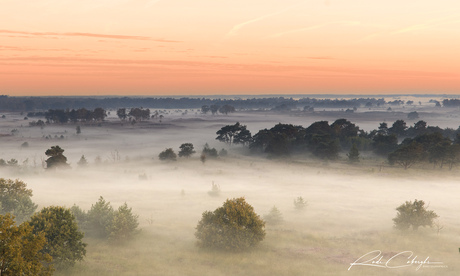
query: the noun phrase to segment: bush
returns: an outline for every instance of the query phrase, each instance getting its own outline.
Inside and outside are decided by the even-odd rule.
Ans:
[[[428,226],[432,227],[433,225],[434,219],[438,218],[438,215],[433,211],[428,211],[424,201],[415,199],[415,202],[407,201],[395,209],[398,211],[397,216],[393,219],[395,228],[401,230],[408,230],[411,226],[413,231],[417,231],[420,226]]]
[[[214,212],[206,211],[202,214],[202,218],[197,225],[195,235],[198,240],[197,245],[201,247],[239,251],[247,249],[256,245],[265,238],[265,223],[254,211],[253,207],[247,203],[243,197],[229,200],[228,198],[222,207],[217,208]]]
[[[58,206],[52,206],[44,208],[33,216],[32,217],[29,224],[33,227],[33,233],[36,234],[44,233],[47,243],[42,251],[44,253],[48,254],[53,258],[53,262],[58,267],[62,267],[73,266],[76,261],[81,261],[86,253],[86,244],[82,242],[83,233],[79,231],[75,218],[69,209]]]
[[[19,180],[15,180],[7,179],[0,178],[0,214],[4,214],[9,213],[15,216],[17,221],[21,222],[28,219],[35,211],[38,206],[31,201],[32,194],[32,190],[26,188],[27,184]]]
[[[268,223],[266,224],[276,225],[281,224],[283,221],[283,217],[281,213],[277,207],[275,206],[273,206],[269,213],[270,214],[265,215],[264,218],[264,220]]]
[[[165,161],[176,161],[177,156],[175,152],[174,152],[172,148],[169,148],[159,154],[159,159]]]

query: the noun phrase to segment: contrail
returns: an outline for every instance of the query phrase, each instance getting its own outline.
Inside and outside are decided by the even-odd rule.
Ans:
[[[283,13],[304,3],[304,2],[297,4],[283,9],[277,12],[276,12],[261,16],[251,20],[235,25],[225,36],[225,38],[227,38],[236,35],[239,30],[245,26],[252,23],[260,21],[273,16],[278,15]]]

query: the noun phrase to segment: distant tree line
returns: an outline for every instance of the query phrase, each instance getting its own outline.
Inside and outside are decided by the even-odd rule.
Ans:
[[[316,157],[331,160],[338,159],[340,151],[350,151],[347,155],[351,162],[359,162],[359,151],[366,151],[387,158],[390,164],[397,164],[406,169],[418,162],[427,162],[432,163],[434,167],[442,168],[446,165],[451,169],[460,162],[460,127],[456,130],[450,128],[442,129],[436,126],[427,126],[426,122],[421,120],[408,128],[404,120],[396,120],[390,128],[386,122],[381,123],[378,129],[367,132],[345,119],[339,119],[331,124],[326,121],[315,122],[306,128],[290,124],[278,124],[271,128],[260,130],[254,135],[243,125],[238,122],[233,125],[227,125],[218,130],[216,140],[230,144],[241,144],[247,146],[253,154],[262,153],[272,157],[289,156],[294,153],[299,154],[309,153]]]
[[[169,109],[173,108],[184,109],[218,106],[216,113],[222,106],[229,105],[239,109],[271,109],[278,110],[298,108],[347,108],[370,107],[379,107],[385,105],[402,105],[406,103],[401,100],[396,100],[387,102],[382,98],[327,99],[319,99],[312,97],[307,97],[296,99],[289,97],[273,97],[240,99],[242,98],[227,99],[219,98],[215,99],[209,98],[198,98],[184,97],[180,98],[164,97],[108,97],[104,98],[96,97],[10,97],[3,94],[0,98],[0,111],[40,111],[52,109],[95,109],[100,107],[105,109],[112,108],[129,107],[128,108],[141,106],[150,108],[163,109]],[[442,102],[445,107],[460,106],[460,100],[456,99],[447,99]],[[414,101],[407,101],[406,104],[411,105]],[[431,100],[433,103],[438,101]]]
[[[74,122],[72,123],[80,122],[103,121],[107,116],[106,111],[102,108],[98,107],[93,110],[87,110],[86,108],[74,109],[71,110],[67,109],[66,110],[60,109],[50,109],[43,113],[47,123],[61,123]],[[36,115],[29,113],[27,116],[32,117]]]

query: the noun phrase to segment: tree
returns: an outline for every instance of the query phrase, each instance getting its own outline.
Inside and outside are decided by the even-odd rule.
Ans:
[[[81,127],[80,126],[76,126],[76,132],[77,136],[79,134],[81,134]]]
[[[388,135],[380,134],[380,133],[373,137],[373,141],[372,145],[374,153],[380,155],[385,156],[396,149],[398,145],[398,140],[396,135],[394,134]]]
[[[265,235],[265,223],[254,211],[253,207],[242,198],[227,199],[224,203],[222,207],[217,208],[214,212],[206,211],[202,214],[202,218],[197,225],[195,235],[198,240],[197,246],[236,251],[244,250],[254,246],[264,239]]]
[[[0,177],[0,214],[5,214],[9,213],[15,216],[19,222],[26,220],[36,211],[37,205],[33,203],[31,199],[32,195],[32,190],[27,189],[27,184],[22,181],[18,180],[4,179]]]
[[[67,162],[67,158],[63,155],[64,149],[63,149],[58,146],[53,146],[45,152],[45,154],[50,157],[45,161],[47,164],[47,168],[50,169],[60,167],[64,167],[62,168],[69,167],[69,165],[65,162]]]
[[[41,251],[53,257],[53,263],[58,267],[62,267],[73,266],[76,261],[81,261],[86,253],[86,245],[82,240],[84,234],[79,231],[75,218],[69,209],[58,206],[53,206],[44,208],[33,216],[30,221],[30,224],[33,228],[33,233],[36,234],[44,232],[47,243]]]
[[[114,212],[113,219],[111,224],[109,228],[109,240],[114,241],[124,241],[131,238],[137,231],[136,230],[139,224],[138,221],[138,215],[132,214],[132,208],[128,208],[127,204],[125,203],[119,207],[117,211]]]
[[[276,225],[280,224],[283,222],[283,218],[282,214],[276,206],[273,206],[268,214],[264,216],[264,220],[265,220],[267,224]]]
[[[407,118],[410,120],[414,120],[419,118],[418,112],[417,111],[413,111],[413,112],[408,113]]]
[[[228,125],[223,127],[218,131],[216,133],[217,135],[216,140],[227,143],[231,145],[232,143],[239,144],[244,144],[242,145],[248,144],[251,140],[251,134],[247,129],[245,125],[242,125],[238,122],[233,125]]]
[[[172,148],[168,148],[159,154],[159,159],[163,161],[176,161],[177,156],[175,152],[174,152]]]
[[[107,237],[110,233],[110,228],[113,220],[114,212],[113,208],[110,204],[110,202],[106,202],[102,196],[100,196],[97,202],[92,205],[90,210],[87,214],[87,231],[85,231],[88,235],[100,238]]]
[[[204,105],[201,107],[201,111],[203,114],[207,114],[207,111],[208,113],[211,109],[208,105]]]
[[[117,116],[118,116],[120,120],[125,121],[128,115],[126,113],[126,108],[121,108],[117,110]]]
[[[397,216],[393,219],[395,228],[402,230],[406,230],[412,227],[412,230],[417,231],[420,226],[424,227],[427,226],[432,227],[434,219],[438,218],[438,215],[433,211],[428,211],[424,201],[415,199],[415,202],[407,201],[395,209],[398,211]]]
[[[193,154],[197,152],[194,151],[194,147],[192,143],[185,143],[181,145],[180,148],[181,149],[178,154],[180,158],[181,157],[185,157],[187,158],[189,157]]]
[[[16,275],[33,276],[37,275],[44,276],[52,275],[54,268],[50,263],[52,259],[50,255],[42,252],[42,250],[46,243],[45,233],[40,233],[36,234],[32,233],[33,229],[27,222],[15,227],[14,216],[8,214],[4,216],[0,214],[0,275],[5,276],[14,276]]]
[[[388,155],[388,159],[391,165],[395,163],[398,164],[404,168],[405,170],[421,160],[423,156],[423,148],[421,144],[415,141],[413,141],[408,144],[403,144],[398,147],[395,151]]]
[[[217,158],[218,156],[217,150],[214,148],[210,148],[210,146],[206,143],[202,151],[202,155],[204,155],[204,160],[209,157],[210,158]]]
[[[93,113],[93,118],[97,121],[103,121],[107,116],[107,115],[106,111],[102,108],[98,107],[97,109],[96,107],[92,113]]]
[[[223,114],[228,115],[228,113],[232,113],[235,112],[235,108],[232,106],[227,104],[219,108],[219,112]]]
[[[401,120],[398,120],[393,123],[393,126],[388,129],[389,133],[390,134],[394,134],[398,137],[402,137],[405,136],[407,127],[405,121]]]
[[[220,107],[219,105],[214,105],[216,104],[212,105],[211,104],[210,109],[213,115],[215,115],[218,111]]]
[[[349,161],[353,163],[355,162],[359,162],[359,155],[360,155],[357,147],[355,143],[353,143],[353,144],[348,154],[347,154]]]
[[[84,155],[82,155],[80,159],[77,163],[80,167],[84,167],[87,166],[88,163]]]

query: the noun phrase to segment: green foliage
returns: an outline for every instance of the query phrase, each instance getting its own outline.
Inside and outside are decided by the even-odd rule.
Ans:
[[[33,228],[33,233],[37,234],[43,232],[47,241],[47,243],[41,252],[48,254],[53,257],[53,262],[58,267],[62,267],[73,266],[76,261],[81,261],[86,253],[86,244],[82,242],[83,237],[83,233],[79,231],[75,218],[69,209],[58,206],[53,206],[44,208],[33,216],[30,221],[30,224]]]
[[[191,155],[195,153],[193,144],[191,143],[185,143],[181,145],[180,148],[181,149],[178,154],[180,158],[181,157],[187,157],[187,158],[191,156]]]
[[[45,161],[47,164],[47,168],[49,169],[53,169],[59,167],[65,168],[70,166],[65,162],[67,162],[67,158],[63,155],[64,149],[63,149],[58,146],[52,146],[52,147],[45,152],[45,154],[50,157]]]
[[[88,236],[92,236],[100,238],[104,237],[108,237],[113,219],[114,211],[109,201],[107,203],[101,195],[99,199],[95,204],[93,204],[90,210],[87,215],[87,231],[84,232],[88,234]]]
[[[128,208],[127,204],[125,203],[117,209],[114,213],[112,222],[109,228],[110,233],[108,237],[110,241],[115,241],[120,242],[125,241],[131,238],[137,232],[137,228],[139,224],[138,221],[138,215],[134,215],[132,212],[132,208]]]
[[[357,144],[353,144],[348,154],[347,154],[349,161],[353,163],[358,162],[359,162],[359,156],[360,154],[356,145]]]
[[[206,211],[202,214],[202,218],[197,225],[195,235],[198,240],[197,245],[201,247],[238,251],[248,249],[256,245],[265,238],[265,223],[254,211],[253,207],[242,198],[227,199],[224,203],[222,207],[217,208],[214,212]]]
[[[228,125],[223,127],[218,131],[215,133],[219,136],[216,137],[217,140],[230,144],[241,144],[245,145],[249,143],[251,140],[251,134],[249,130],[247,130],[246,126],[242,125],[238,122],[233,125]]]
[[[163,161],[176,161],[177,156],[175,152],[174,152],[172,148],[168,148],[159,154],[159,159]]]
[[[0,275],[5,276],[14,276],[18,275],[31,276],[39,275],[40,276],[46,276],[51,275],[54,270],[53,266],[50,263],[52,259],[50,255],[42,252],[42,250],[46,244],[45,234],[41,232],[42,233],[33,234],[33,228],[27,222],[15,227],[14,216],[8,214],[4,216],[0,214]]]
[[[305,209],[306,208],[308,204],[306,200],[302,199],[304,198],[300,196],[295,199],[294,200],[294,205],[295,209],[300,211]]]
[[[420,226],[428,226],[432,227],[433,225],[434,219],[438,218],[438,215],[433,211],[427,210],[427,207],[424,207],[425,203],[423,200],[419,200],[415,199],[415,202],[407,201],[395,209],[398,211],[397,216],[393,219],[395,228],[402,230],[408,230],[411,226],[413,231],[417,231]]]
[[[15,180],[7,179],[0,178],[0,214],[4,214],[9,213],[15,216],[19,222],[25,221],[36,211],[37,205],[33,203],[31,199],[32,195],[32,190],[26,188],[27,184],[19,180]]]
[[[267,224],[273,225],[277,225],[281,224],[284,220],[282,215],[278,208],[275,206],[274,205],[268,214],[264,216],[264,220],[265,220]]]

